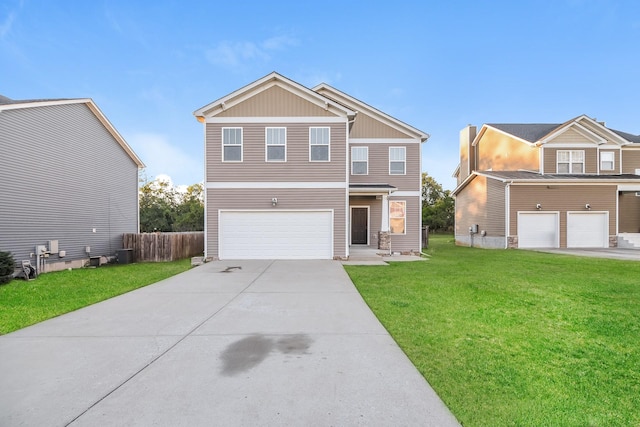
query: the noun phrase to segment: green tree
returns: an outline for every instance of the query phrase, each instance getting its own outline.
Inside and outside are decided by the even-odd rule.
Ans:
[[[176,192],[169,181],[161,180],[157,180],[149,181],[145,179],[143,184],[140,188],[140,232],[152,232],[159,231],[163,232],[172,231],[177,206],[176,199]]]
[[[422,173],[422,222],[423,226],[429,226],[430,231],[452,231],[454,224],[455,212],[455,203],[450,190],[444,190],[442,186],[426,173]]]
[[[172,227],[174,231],[204,231],[204,189],[203,184],[199,183],[188,186],[186,190],[180,197],[180,201],[177,206],[176,217]]]
[[[158,179],[150,181],[145,177],[140,180],[141,185],[139,190],[140,196],[140,232],[204,231],[204,187],[201,183],[190,185],[184,192],[174,188],[170,180]]]

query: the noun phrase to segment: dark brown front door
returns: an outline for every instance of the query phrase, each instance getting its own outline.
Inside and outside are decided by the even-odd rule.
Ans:
[[[351,244],[367,244],[368,226],[368,208],[352,208],[351,217]]]

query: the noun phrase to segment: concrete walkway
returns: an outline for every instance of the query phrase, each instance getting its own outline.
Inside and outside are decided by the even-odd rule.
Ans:
[[[367,307],[338,261],[229,261],[210,263],[161,282],[63,316],[0,337],[0,426],[75,426],[255,426],[455,426],[459,424]]]

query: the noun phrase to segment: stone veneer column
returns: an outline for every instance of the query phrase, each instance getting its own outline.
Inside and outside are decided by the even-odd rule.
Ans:
[[[378,234],[378,249],[385,250],[390,250],[390,244],[389,221],[389,208],[388,195],[382,195],[381,212],[381,221],[380,230]]]
[[[378,249],[383,250],[390,250],[390,235],[388,231],[380,231],[378,234],[379,238],[378,239]]]

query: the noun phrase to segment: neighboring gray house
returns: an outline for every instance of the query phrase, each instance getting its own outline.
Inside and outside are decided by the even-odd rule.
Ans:
[[[0,96],[0,234],[0,250],[12,252],[17,264],[26,259],[41,272],[81,266],[92,257],[114,255],[122,246],[122,234],[138,232],[138,170],[145,166],[91,99],[27,100],[19,101]]]
[[[368,246],[386,252],[421,252],[421,145],[428,135],[326,84],[309,89],[274,72],[195,111],[194,115],[205,127],[205,256],[218,259],[340,259],[348,257],[352,246]]]

